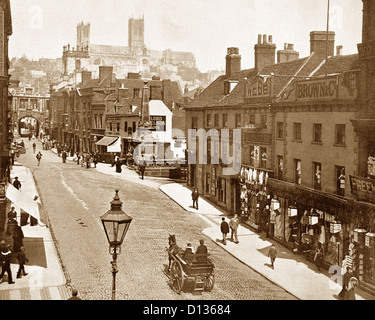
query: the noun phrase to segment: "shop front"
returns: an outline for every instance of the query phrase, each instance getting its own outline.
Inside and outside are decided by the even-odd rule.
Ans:
[[[271,202],[271,198],[268,187],[268,180],[272,175],[272,171],[262,169],[258,169],[248,166],[242,166],[239,179],[240,187],[240,214],[242,221],[259,231],[263,230],[266,231],[267,227],[267,221],[269,217],[269,211]]]
[[[274,216],[274,223],[273,238],[281,242],[291,249],[295,253],[304,255],[307,259],[314,261],[316,253],[319,247],[323,254],[323,263],[326,267],[334,265],[341,265],[348,252],[348,248],[350,243],[350,237],[353,226],[351,222],[352,209],[352,202],[348,199],[339,197],[316,190],[297,185],[287,182],[270,178],[268,181],[268,186],[269,192],[272,198],[271,202],[270,215],[275,211]]]

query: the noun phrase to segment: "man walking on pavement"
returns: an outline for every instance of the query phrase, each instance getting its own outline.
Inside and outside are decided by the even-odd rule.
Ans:
[[[9,249],[9,244],[6,248],[1,251],[2,270],[1,274],[0,275],[0,281],[1,281],[3,277],[5,272],[7,272],[8,278],[8,282],[9,284],[13,284],[16,282],[13,282],[12,278],[11,267],[10,269],[11,257],[11,252]]]
[[[196,187],[192,193],[193,207],[194,209],[195,207],[198,211],[198,204],[199,194],[197,189]]]
[[[226,245],[226,239],[227,235],[229,232],[229,226],[227,222],[226,222],[224,217],[223,216],[220,228],[222,233],[223,239],[223,244]]]
[[[268,254],[268,258],[269,256],[271,260],[271,268],[274,269],[274,263],[276,258],[277,252],[274,244],[273,244],[270,249]]]
[[[25,250],[23,246],[19,249],[22,250],[17,254],[17,258],[19,263],[19,268],[17,274],[17,278],[21,278],[21,271],[25,277],[28,273],[26,273],[24,266],[25,263],[29,261],[26,256],[25,254]]]
[[[234,241],[237,245],[239,243],[238,238],[238,234],[237,232],[239,224],[238,216],[236,213],[233,218],[230,220],[229,225],[231,229],[231,240],[232,242],[234,237]]]
[[[39,167],[40,163],[42,156],[41,152],[39,151],[37,155],[36,156],[36,157],[38,161],[38,165]]]

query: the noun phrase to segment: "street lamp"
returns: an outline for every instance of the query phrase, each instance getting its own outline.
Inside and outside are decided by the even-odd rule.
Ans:
[[[120,199],[118,194],[119,190],[115,190],[116,193],[113,200],[111,202],[111,209],[102,216],[100,218],[102,222],[110,247],[110,254],[112,254],[113,260],[112,262],[111,260],[113,278],[112,287],[112,300],[115,300],[115,293],[116,285],[115,287],[116,274],[118,271],[116,262],[118,253],[120,254],[121,245],[129,228],[131,222],[133,218],[127,215],[122,209],[122,203],[123,203]]]

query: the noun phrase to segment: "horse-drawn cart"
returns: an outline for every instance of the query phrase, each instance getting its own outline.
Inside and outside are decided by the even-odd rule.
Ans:
[[[214,284],[214,265],[210,259],[208,254],[190,254],[187,256],[182,256],[182,250],[176,246],[173,248],[168,248],[167,250],[169,258],[171,286],[178,294],[182,291],[212,291]]]

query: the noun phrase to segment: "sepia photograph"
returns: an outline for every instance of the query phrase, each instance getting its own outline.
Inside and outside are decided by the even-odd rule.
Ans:
[[[160,318],[238,317],[250,301],[303,301],[375,300],[375,2],[371,0],[105,0],[0,0],[0,268],[0,301],[118,300],[133,308],[135,319]]]

